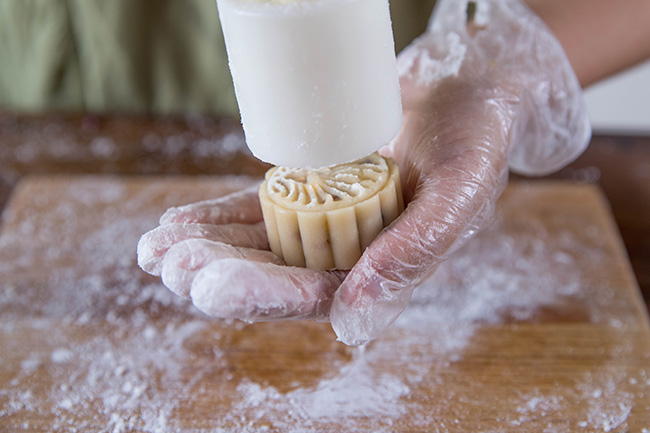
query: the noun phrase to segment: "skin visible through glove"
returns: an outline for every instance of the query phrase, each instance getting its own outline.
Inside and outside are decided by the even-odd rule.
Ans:
[[[277,167],[270,170],[260,188],[259,195],[271,250],[289,265],[319,270],[342,269],[351,269],[366,248],[382,230],[398,217],[404,207],[398,168],[391,159],[385,159],[376,153],[358,161],[314,170]]]

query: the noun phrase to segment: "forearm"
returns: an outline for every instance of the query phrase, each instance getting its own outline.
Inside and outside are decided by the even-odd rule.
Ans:
[[[646,0],[525,0],[529,5],[545,22],[562,44],[583,88],[619,71],[634,65],[650,57],[650,1]]]

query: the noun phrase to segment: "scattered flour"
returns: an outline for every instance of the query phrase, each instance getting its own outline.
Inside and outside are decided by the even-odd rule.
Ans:
[[[64,363],[68,361],[73,357],[73,353],[72,352],[68,350],[63,348],[60,348],[53,351],[51,357],[51,361],[54,363]]]
[[[50,419],[52,430],[66,432],[97,431],[113,433],[181,431],[180,416],[190,413],[195,425],[182,424],[187,432],[317,432],[344,426],[346,431],[475,431],[474,421],[489,402],[484,399],[493,391],[489,382],[450,386],[464,382],[463,364],[477,352],[488,354],[497,349],[482,346],[482,334],[497,325],[522,326],[543,319],[545,310],[557,314],[579,303],[588,320],[608,327],[612,319],[602,312],[610,297],[577,269],[598,269],[606,256],[589,226],[581,238],[563,229],[551,232],[531,215],[499,220],[460,250],[416,291],[410,307],[383,337],[361,349],[344,348],[333,342],[314,360],[302,362],[303,371],[314,371],[313,380],[281,384],[245,368],[254,356],[260,369],[267,357],[283,356],[275,350],[260,352],[254,346],[244,350],[248,341],[260,341],[260,334],[275,328],[305,342],[305,351],[310,350],[308,332],[317,332],[318,340],[335,337],[326,327],[299,323],[275,325],[222,324],[208,319],[136,268],[134,253],[139,234],[154,226],[162,210],[149,207],[149,197],[162,191],[148,188],[130,197],[121,183],[89,182],[64,193],[65,197],[33,197],[34,209],[58,203],[44,220],[36,210],[28,215],[5,215],[16,230],[0,237],[0,343],[3,353],[0,375],[11,380],[0,385],[0,423],[18,431],[31,431],[31,419]],[[510,414],[496,414],[504,432],[522,429],[559,432],[586,431],[613,431],[624,425],[634,408],[635,396],[621,387],[632,384],[650,394],[650,379],[644,370],[632,378],[614,362],[591,366],[582,377],[565,377],[572,392],[559,395],[553,387],[535,388],[494,396],[513,409]],[[22,272],[27,276],[34,265],[50,271],[47,288],[30,284],[8,286],[3,283],[3,273]],[[74,236],[80,225],[95,227],[82,240]],[[623,357],[632,349],[622,345],[606,349]],[[120,207],[108,207],[97,217],[91,209],[119,201]],[[16,342],[15,335],[30,339],[29,351]],[[231,183],[241,188],[251,179],[231,178]],[[560,421],[578,416],[580,420],[574,426]],[[504,389],[519,389],[503,376]],[[64,261],[73,254],[82,264]],[[94,216],[90,223],[83,218],[86,213]],[[46,259],[34,264],[35,257]]]
[[[271,420],[270,425],[282,431],[298,431],[313,426],[314,421],[326,423],[347,419],[352,421],[356,419],[369,417],[373,419],[373,425],[382,425],[389,426],[394,418],[405,413],[408,407],[398,404],[400,398],[409,395],[410,388],[393,374],[376,374],[361,350],[351,363],[342,367],[335,377],[323,380],[314,388],[299,388],[283,395],[272,387],[263,387],[245,378],[236,389],[243,398],[236,405],[236,412],[251,412],[253,425],[258,424],[260,420]]]
[[[228,172],[228,164],[238,156],[251,156],[250,152],[246,146],[240,123],[233,119],[216,119],[208,117],[171,117],[158,120],[125,117],[115,119],[98,117],[90,115],[79,118],[67,116],[15,116],[9,113],[1,113],[0,122],[0,210],[10,193],[11,189],[23,175],[37,173],[68,173],[72,171],[85,173],[164,174],[204,173],[211,174],[218,170],[223,173]],[[184,160],[183,164],[178,164],[179,156]]]

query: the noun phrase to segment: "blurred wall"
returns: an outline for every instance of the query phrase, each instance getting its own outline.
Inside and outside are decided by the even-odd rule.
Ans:
[[[635,134],[650,135],[650,60],[640,65],[608,79],[589,88],[585,93],[588,107],[595,133]]]

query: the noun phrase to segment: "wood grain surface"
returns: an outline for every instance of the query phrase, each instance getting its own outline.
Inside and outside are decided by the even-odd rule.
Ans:
[[[73,113],[16,114],[0,111],[0,210],[11,190],[23,176],[33,174],[190,175],[246,174],[260,176],[269,168],[251,156],[245,145],[242,128],[237,119],[202,116],[175,116],[97,115]],[[650,213],[650,136],[616,136],[596,135],[583,155],[576,161],[550,178],[599,185],[606,195],[626,246],[632,266],[648,307],[650,307],[650,225],[647,220]]]
[[[258,324],[226,323],[203,316],[189,302],[171,295],[156,279],[146,275],[135,266],[135,248],[139,235],[152,228],[165,208],[225,194],[257,181],[247,176],[153,178],[92,176],[37,176],[22,179],[5,211],[0,242],[0,431],[212,432],[233,431],[558,432],[640,432],[650,429],[650,333],[647,314],[607,204],[596,186],[565,183],[512,184],[501,199],[494,225],[453,255],[437,274],[419,289],[403,317],[379,339],[361,350],[338,344],[328,324],[301,322]]]

